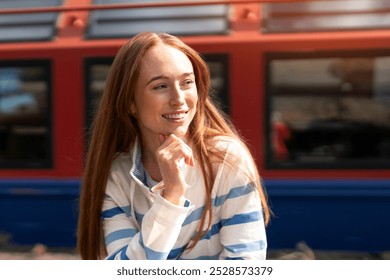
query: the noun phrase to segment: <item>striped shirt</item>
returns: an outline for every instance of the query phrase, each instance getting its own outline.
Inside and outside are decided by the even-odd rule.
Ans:
[[[186,249],[192,238],[196,235],[205,203],[206,193],[201,171],[196,162],[194,167],[187,165],[183,166],[184,177],[188,185],[183,203],[178,206],[167,201],[159,194],[163,181],[150,189],[146,184],[146,174],[141,161],[141,150],[138,142],[130,153],[122,153],[113,161],[107,185],[102,212],[102,220],[105,244],[108,254],[106,259],[149,259],[153,260],[176,259],[206,260],[211,259],[265,259],[267,243],[263,217],[258,190],[248,179],[248,166],[250,171],[252,164],[247,152],[238,142],[229,138],[219,138],[216,147],[226,152],[226,157],[231,159],[230,155],[234,155],[234,167],[226,162],[221,163],[216,166],[217,171],[212,193],[212,215],[211,228],[199,241],[194,248],[190,250]],[[203,229],[207,230],[208,217]]]

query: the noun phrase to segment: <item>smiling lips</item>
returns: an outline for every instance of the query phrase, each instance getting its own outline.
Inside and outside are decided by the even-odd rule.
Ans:
[[[180,120],[184,119],[186,115],[189,112],[187,111],[182,111],[184,112],[180,112],[168,114],[163,114],[162,117],[169,120]]]

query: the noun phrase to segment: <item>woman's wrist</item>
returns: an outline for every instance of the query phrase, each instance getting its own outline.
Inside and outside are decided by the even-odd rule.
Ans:
[[[184,192],[179,192],[175,191],[171,192],[172,191],[166,191],[168,190],[164,189],[162,194],[161,194],[163,198],[173,204],[182,206],[182,203],[183,205],[185,200],[184,196]]]

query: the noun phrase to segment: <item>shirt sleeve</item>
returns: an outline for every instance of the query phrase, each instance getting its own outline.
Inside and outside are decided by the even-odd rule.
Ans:
[[[105,243],[108,255],[105,259],[117,259],[126,260],[130,259],[139,260],[163,260],[167,258],[177,239],[184,221],[192,207],[177,206],[167,201],[159,195],[157,195],[154,202],[149,210],[145,214],[142,220],[142,228],[139,228],[138,224],[131,210],[130,199],[123,199],[127,197],[122,189],[111,176],[108,181],[106,196],[103,203],[102,220]]]
[[[221,259],[265,259],[266,255],[267,243],[263,213],[258,190],[256,186],[251,178],[250,173],[254,171],[252,161],[245,149],[237,148],[235,144],[232,148],[234,152],[230,154],[228,150],[227,160],[234,159],[233,165],[225,162],[217,177],[219,194],[219,201],[215,203],[220,205],[221,228],[220,233],[220,241],[223,246],[223,250],[219,257]]]

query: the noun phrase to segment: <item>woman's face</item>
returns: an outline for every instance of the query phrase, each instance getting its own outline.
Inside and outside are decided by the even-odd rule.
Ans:
[[[158,138],[159,133],[166,135],[173,134],[182,139],[187,133],[188,128],[195,114],[198,97],[193,68],[191,62],[185,54],[177,49],[163,44],[159,44],[149,49],[141,63],[139,78],[136,85],[135,100],[131,107],[132,114],[137,118],[143,139],[154,139],[148,137],[154,137]]]

